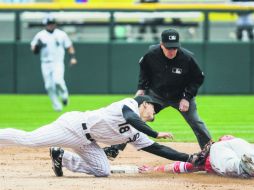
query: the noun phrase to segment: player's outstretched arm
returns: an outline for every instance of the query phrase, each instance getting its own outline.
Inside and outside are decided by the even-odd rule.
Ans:
[[[138,168],[139,173],[154,173],[158,172],[167,173],[189,173],[201,170],[202,169],[196,168],[191,164],[192,163],[178,161],[170,164],[167,164],[159,166],[149,166],[145,165]]]
[[[172,167],[173,169],[172,164],[164,164],[166,165],[157,166],[153,166],[145,165],[138,167],[138,172],[141,173],[156,173],[160,172],[165,173],[174,173],[172,169]]]
[[[164,139],[169,139],[167,138],[173,139],[174,138],[172,133],[166,132],[159,132],[156,138],[159,139],[163,138]]]
[[[151,153],[164,158],[177,161],[190,162],[193,160],[193,155],[190,155],[185,153],[179,152],[169,147],[159,144],[155,142],[151,145],[147,147],[142,148],[141,150]],[[191,161],[190,159],[191,157]]]

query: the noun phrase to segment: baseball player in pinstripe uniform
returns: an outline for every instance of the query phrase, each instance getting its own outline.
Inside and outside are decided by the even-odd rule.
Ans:
[[[65,49],[67,49],[71,57],[70,64],[73,65],[77,63],[75,56],[75,51],[71,41],[68,36],[65,32],[61,30],[56,28],[56,23],[55,18],[51,15],[47,15],[43,21],[44,26],[45,24],[45,29],[36,34],[31,43],[31,50],[36,54],[40,53],[41,69],[45,87],[50,98],[55,111],[61,111],[63,107],[62,104],[67,106],[68,100],[68,91],[64,79],[64,61]],[[61,100],[60,102],[59,97]]]
[[[189,155],[159,144],[148,138],[150,136],[158,139],[163,138],[172,138],[171,133],[161,132],[157,132],[151,129],[145,122],[154,120],[154,114],[159,109],[159,105],[154,102],[149,96],[138,96],[134,98],[127,98],[100,109],[92,111],[87,111],[83,112],[77,111],[68,112],[59,117],[56,121],[30,132],[10,128],[4,129],[0,129],[0,147],[11,146],[45,147],[50,147],[50,154],[52,159],[53,167],[56,176],[63,176],[62,166],[74,172],[80,172],[97,176],[108,176],[110,173],[110,168],[107,157],[103,150],[96,142],[100,142],[109,145],[124,143],[130,143],[139,150],[143,150],[153,154],[173,160],[177,160],[187,162],[195,162],[196,155]],[[59,147],[64,147],[71,148],[74,152],[67,151]]]
[[[220,138],[218,142],[214,143],[210,146],[209,152],[205,158],[202,165],[196,166],[190,163],[178,161],[173,163],[160,166],[156,166],[154,167],[145,165],[138,168],[140,173],[154,172],[177,173],[188,173],[200,171],[206,171],[206,172],[220,175],[224,176],[233,177],[245,178],[254,177],[254,149],[252,145],[243,139],[234,137],[230,135],[225,135]]]

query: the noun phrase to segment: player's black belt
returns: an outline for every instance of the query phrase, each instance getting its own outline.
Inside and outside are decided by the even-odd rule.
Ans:
[[[91,141],[95,141],[94,140],[91,136],[90,133],[85,133],[86,138]],[[86,123],[82,123],[82,126],[83,130],[87,130],[87,128]]]

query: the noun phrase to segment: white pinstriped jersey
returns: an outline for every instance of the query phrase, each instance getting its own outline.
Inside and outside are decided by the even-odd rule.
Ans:
[[[126,123],[122,113],[122,109],[124,105],[128,106],[131,109],[138,115],[139,115],[138,103],[133,99],[128,98],[114,103],[104,108],[92,111],[81,112],[79,111],[74,111],[65,113],[52,123],[43,126],[33,131],[29,132],[10,128],[4,129],[0,129],[0,147],[13,146],[43,147],[54,146],[64,147],[73,149],[75,153],[65,150],[62,159],[62,165],[71,171],[85,173],[97,176],[108,176],[110,173],[110,167],[105,152],[96,142],[101,142],[110,145],[119,144],[129,142],[136,148],[139,149],[152,145],[154,142],[141,132],[140,132],[130,125]]]
[[[53,33],[50,33],[45,30],[43,30],[37,33],[33,39],[31,43],[31,46],[35,46],[38,42],[39,38],[44,45],[45,43],[45,47],[42,48],[40,54],[40,58],[42,63],[51,62],[63,63],[64,62],[65,48],[71,47],[72,43],[67,34],[63,31],[59,29],[55,29]]]
[[[154,142],[141,132],[137,130],[129,124],[126,124],[126,120],[124,118],[122,113],[122,109],[124,105],[128,106],[131,109],[138,115],[139,115],[138,103],[134,99],[130,98],[126,98],[126,99],[113,103],[107,107],[92,111],[80,112],[69,112],[61,116],[58,121],[61,121],[71,127],[71,130],[77,131],[77,134],[82,134],[84,138],[86,133],[89,133],[95,141],[111,145],[124,143],[129,142],[134,145],[137,149],[141,149],[148,146],[152,145]],[[87,127],[87,131],[82,129],[82,123],[85,123]],[[89,143],[89,141],[86,141],[85,144]]]

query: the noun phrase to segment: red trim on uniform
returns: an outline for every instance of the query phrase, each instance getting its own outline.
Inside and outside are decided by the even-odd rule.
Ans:
[[[210,155],[209,155],[206,160],[205,162],[205,166],[204,167],[205,171],[207,171],[209,173],[213,173],[214,172],[211,165],[210,159]]]
[[[185,162],[184,167],[186,172],[192,172],[193,170],[193,165],[191,163],[187,162]]]
[[[180,163],[182,162],[178,161],[174,163],[174,165],[173,169],[174,167],[173,172],[176,173],[180,173]]]

